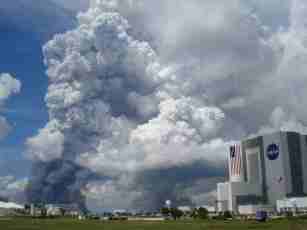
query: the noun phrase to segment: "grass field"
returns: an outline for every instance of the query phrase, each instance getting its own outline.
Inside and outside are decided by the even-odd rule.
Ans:
[[[272,221],[265,223],[231,221],[227,222],[219,221],[210,221],[196,222],[198,221],[184,222],[180,221],[176,222],[163,222],[159,223],[147,222],[113,222],[91,221],[84,221],[61,219],[48,220],[28,219],[0,219],[0,230],[206,230],[204,229],[213,230],[241,230],[245,229],[262,230],[307,230],[307,220],[286,220]]]

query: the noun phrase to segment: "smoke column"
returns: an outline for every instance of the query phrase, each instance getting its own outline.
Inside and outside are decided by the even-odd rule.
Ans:
[[[1,110],[5,109],[5,105],[8,99],[14,95],[19,93],[21,89],[21,82],[13,77],[11,74],[7,73],[0,73],[0,110]],[[0,115],[0,140],[6,136],[11,130],[12,128],[5,116]]]
[[[30,199],[34,201],[67,203],[76,202],[82,207],[99,203],[102,208],[123,208],[135,207],[151,209],[159,208],[167,198],[178,204],[189,204],[202,194],[210,192],[215,184],[224,174],[227,147],[230,142],[252,134],[280,129],[305,131],[306,110],[298,104],[305,94],[306,82],[303,78],[306,74],[306,67],[302,64],[305,57],[305,27],[299,19],[306,16],[305,4],[297,0],[291,4],[289,29],[277,30],[264,24],[250,6],[238,0],[229,2],[221,1],[151,1],[141,0],[131,1],[101,0],[95,2],[87,12],[79,14],[77,28],[64,34],[57,35],[44,46],[44,55],[50,84],[46,97],[51,121],[27,142],[29,153],[34,162],[33,176],[28,193]],[[294,72],[292,62],[301,67]]]

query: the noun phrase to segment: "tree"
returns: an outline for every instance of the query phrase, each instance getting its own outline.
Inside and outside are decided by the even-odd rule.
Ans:
[[[182,211],[177,208],[171,208],[170,213],[175,220],[181,218],[184,214]]]
[[[198,218],[203,219],[207,219],[208,217],[209,212],[208,211],[206,208],[200,207],[197,212],[198,213],[197,217],[198,215]]]
[[[25,203],[24,208],[26,211],[30,211],[31,207],[31,205],[30,204],[26,204]]]
[[[161,209],[161,213],[166,216],[168,216],[170,213],[170,209],[166,207],[162,207]]]
[[[224,214],[223,214],[225,219],[232,218],[232,215],[230,211],[225,211]]]
[[[191,217],[195,219],[198,218],[198,210],[195,208],[194,208],[191,214]]]

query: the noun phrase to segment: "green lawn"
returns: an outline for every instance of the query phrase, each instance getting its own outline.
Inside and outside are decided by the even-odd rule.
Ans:
[[[272,221],[265,223],[257,223],[249,221],[247,222],[232,221],[226,222],[221,221],[185,222],[177,221],[179,222],[163,222],[159,223],[145,222],[113,222],[91,221],[66,220],[60,219],[48,220],[26,219],[0,219],[0,230],[201,230],[209,229],[207,230],[241,230],[245,229],[264,230],[307,230],[307,220],[292,220]]]

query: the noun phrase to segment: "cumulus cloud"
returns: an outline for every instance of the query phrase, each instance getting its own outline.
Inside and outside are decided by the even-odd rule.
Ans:
[[[260,128],[258,134],[266,133],[270,133],[278,131],[299,132],[299,133],[307,135],[307,128],[304,121],[300,121],[294,113],[290,114],[289,112],[287,113],[284,109],[280,107],[276,107],[273,111],[271,115],[269,120],[269,124]]]
[[[28,183],[28,179],[27,178],[21,179],[17,179],[13,176],[6,176],[4,177],[0,177],[0,199],[15,202],[24,202],[25,200],[25,190]]]
[[[17,94],[20,92],[21,88],[21,82],[9,74],[7,73],[1,73],[0,76],[0,110],[4,109],[5,103],[12,95]],[[0,139],[1,139],[7,135],[11,130],[12,129],[10,125],[5,117],[0,115]]]
[[[11,130],[12,129],[10,125],[5,117],[0,116],[0,139],[3,139]]]
[[[269,23],[268,15],[271,5],[265,2],[246,1],[160,0],[156,1],[142,0],[99,0],[86,12],[78,15],[78,28],[56,37],[44,46],[44,55],[50,84],[46,98],[51,121],[39,132],[38,136],[29,139],[30,151],[45,178],[37,178],[31,185],[35,191],[48,191],[45,200],[53,199],[60,184],[67,187],[66,194],[82,192],[89,198],[85,201],[97,200],[97,193],[103,193],[109,203],[124,194],[127,199],[116,204],[128,207],[137,204],[145,207],[157,208],[166,196],[181,204],[199,200],[212,190],[212,184],[206,185],[207,189],[193,198],[189,193],[179,194],[190,187],[197,189],[198,181],[207,178],[219,178],[225,174],[225,164],[228,145],[234,141],[251,134],[282,129],[304,132],[307,112],[302,105],[306,96],[306,69],[305,65],[306,51],[306,4],[301,0],[294,0],[277,9],[275,23]],[[48,183],[44,183],[51,178],[59,178],[58,183]],[[286,21],[279,20],[281,15],[290,18]],[[55,146],[51,151],[49,146]]]
[[[64,137],[62,133],[56,129],[56,125],[55,122],[50,122],[45,128],[40,130],[37,136],[28,139],[27,142],[29,152],[29,156],[33,159],[43,161],[49,161],[61,158],[62,156],[63,151]]]
[[[1,104],[5,102],[11,95],[20,93],[21,88],[21,84],[19,80],[17,80],[9,74],[5,73],[4,74],[0,74],[0,102]]]

